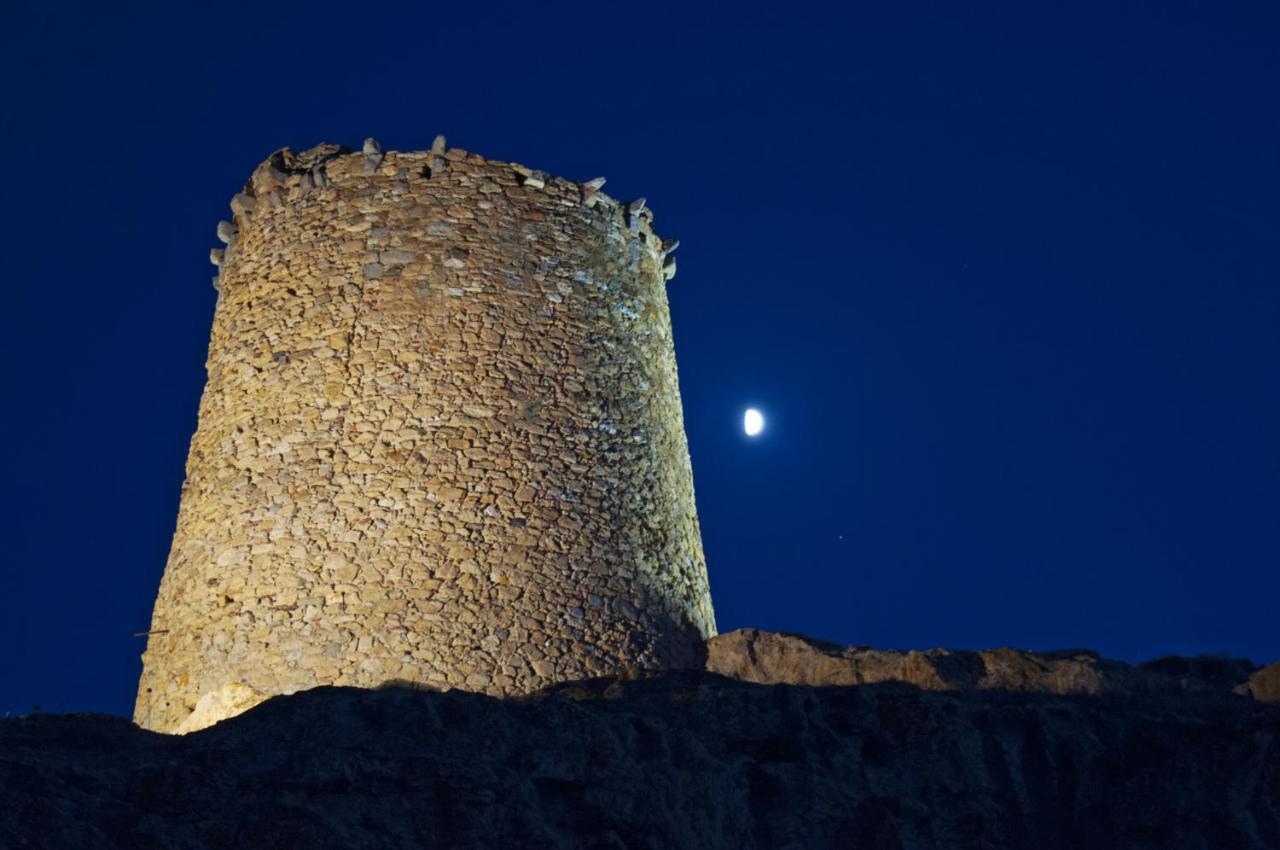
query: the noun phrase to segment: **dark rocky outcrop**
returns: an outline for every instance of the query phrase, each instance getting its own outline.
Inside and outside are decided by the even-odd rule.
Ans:
[[[892,669],[940,691],[892,681],[848,686],[762,685],[695,670],[559,685],[530,698],[504,700],[460,692],[325,688],[271,700],[238,717],[185,737],[143,732],[123,719],[95,715],[37,716],[0,721],[0,848],[274,848],[827,848],[1280,848],[1280,710],[1184,673],[1134,669],[1087,653],[891,653],[872,656],[795,637],[756,634],[727,635],[709,647],[709,663],[743,676],[847,683],[851,659],[865,682]]]

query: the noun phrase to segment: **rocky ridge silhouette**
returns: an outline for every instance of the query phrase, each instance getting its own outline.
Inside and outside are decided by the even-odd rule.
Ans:
[[[0,721],[0,848],[729,848],[1280,848],[1280,705],[1267,704],[1279,670],[1226,659],[1165,659],[1134,667],[1084,652],[895,652],[839,647],[798,636],[745,630],[716,637],[707,646],[706,669],[616,676],[554,686],[530,697],[502,699],[459,691],[323,688],[277,698],[201,732],[174,737],[142,730],[121,718],[98,715],[37,715]]]

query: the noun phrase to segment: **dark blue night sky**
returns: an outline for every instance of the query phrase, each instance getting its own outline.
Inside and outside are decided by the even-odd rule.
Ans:
[[[1280,659],[1280,138],[1280,13],[1274,3],[1119,3],[777,5],[770,8],[641,3],[113,4],[9,4],[2,32],[4,306],[0,339],[1,438],[7,454],[0,606],[0,710],[131,710],[145,631],[173,529],[215,297],[207,255],[228,199],[272,149],[379,138],[387,149],[422,149],[441,131],[456,146],[583,180],[603,174],[616,198],[648,197],[660,233],[683,240],[671,300],[686,417],[709,569],[721,630],[753,625],[880,647],[1087,646],[1129,660],[1178,651]],[[741,434],[742,409],[756,404],[770,425],[754,442]]]

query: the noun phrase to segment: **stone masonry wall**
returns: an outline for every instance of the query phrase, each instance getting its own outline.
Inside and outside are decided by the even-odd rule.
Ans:
[[[452,149],[439,138],[431,151],[384,154],[372,140],[355,154],[333,145],[271,155],[232,203],[234,221],[220,224],[219,291],[197,431],[192,441],[173,545],[154,611],[134,718],[142,727],[186,732],[242,710],[268,696],[326,684],[373,686],[396,680],[506,695],[530,692],[550,683],[611,672],[694,663],[700,641],[715,631],[695,508],[664,284],[675,268],[642,200],[625,206],[598,191],[602,180],[581,184]]]

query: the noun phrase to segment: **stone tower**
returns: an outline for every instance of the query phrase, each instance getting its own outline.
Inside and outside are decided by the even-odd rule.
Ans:
[[[644,199],[623,205],[601,192],[602,179],[582,184],[450,148],[439,137],[429,152],[383,153],[373,139],[359,153],[326,144],[298,154],[282,149],[258,167],[217,232],[227,247],[213,252],[218,292],[197,431],[191,443],[175,536],[153,615],[135,713],[139,725],[161,731],[188,731],[230,716],[269,696],[327,684],[367,686],[401,681],[514,696],[557,682],[623,670],[688,665],[715,628],[696,514],[664,283],[674,272],[673,244],[656,237]]]

